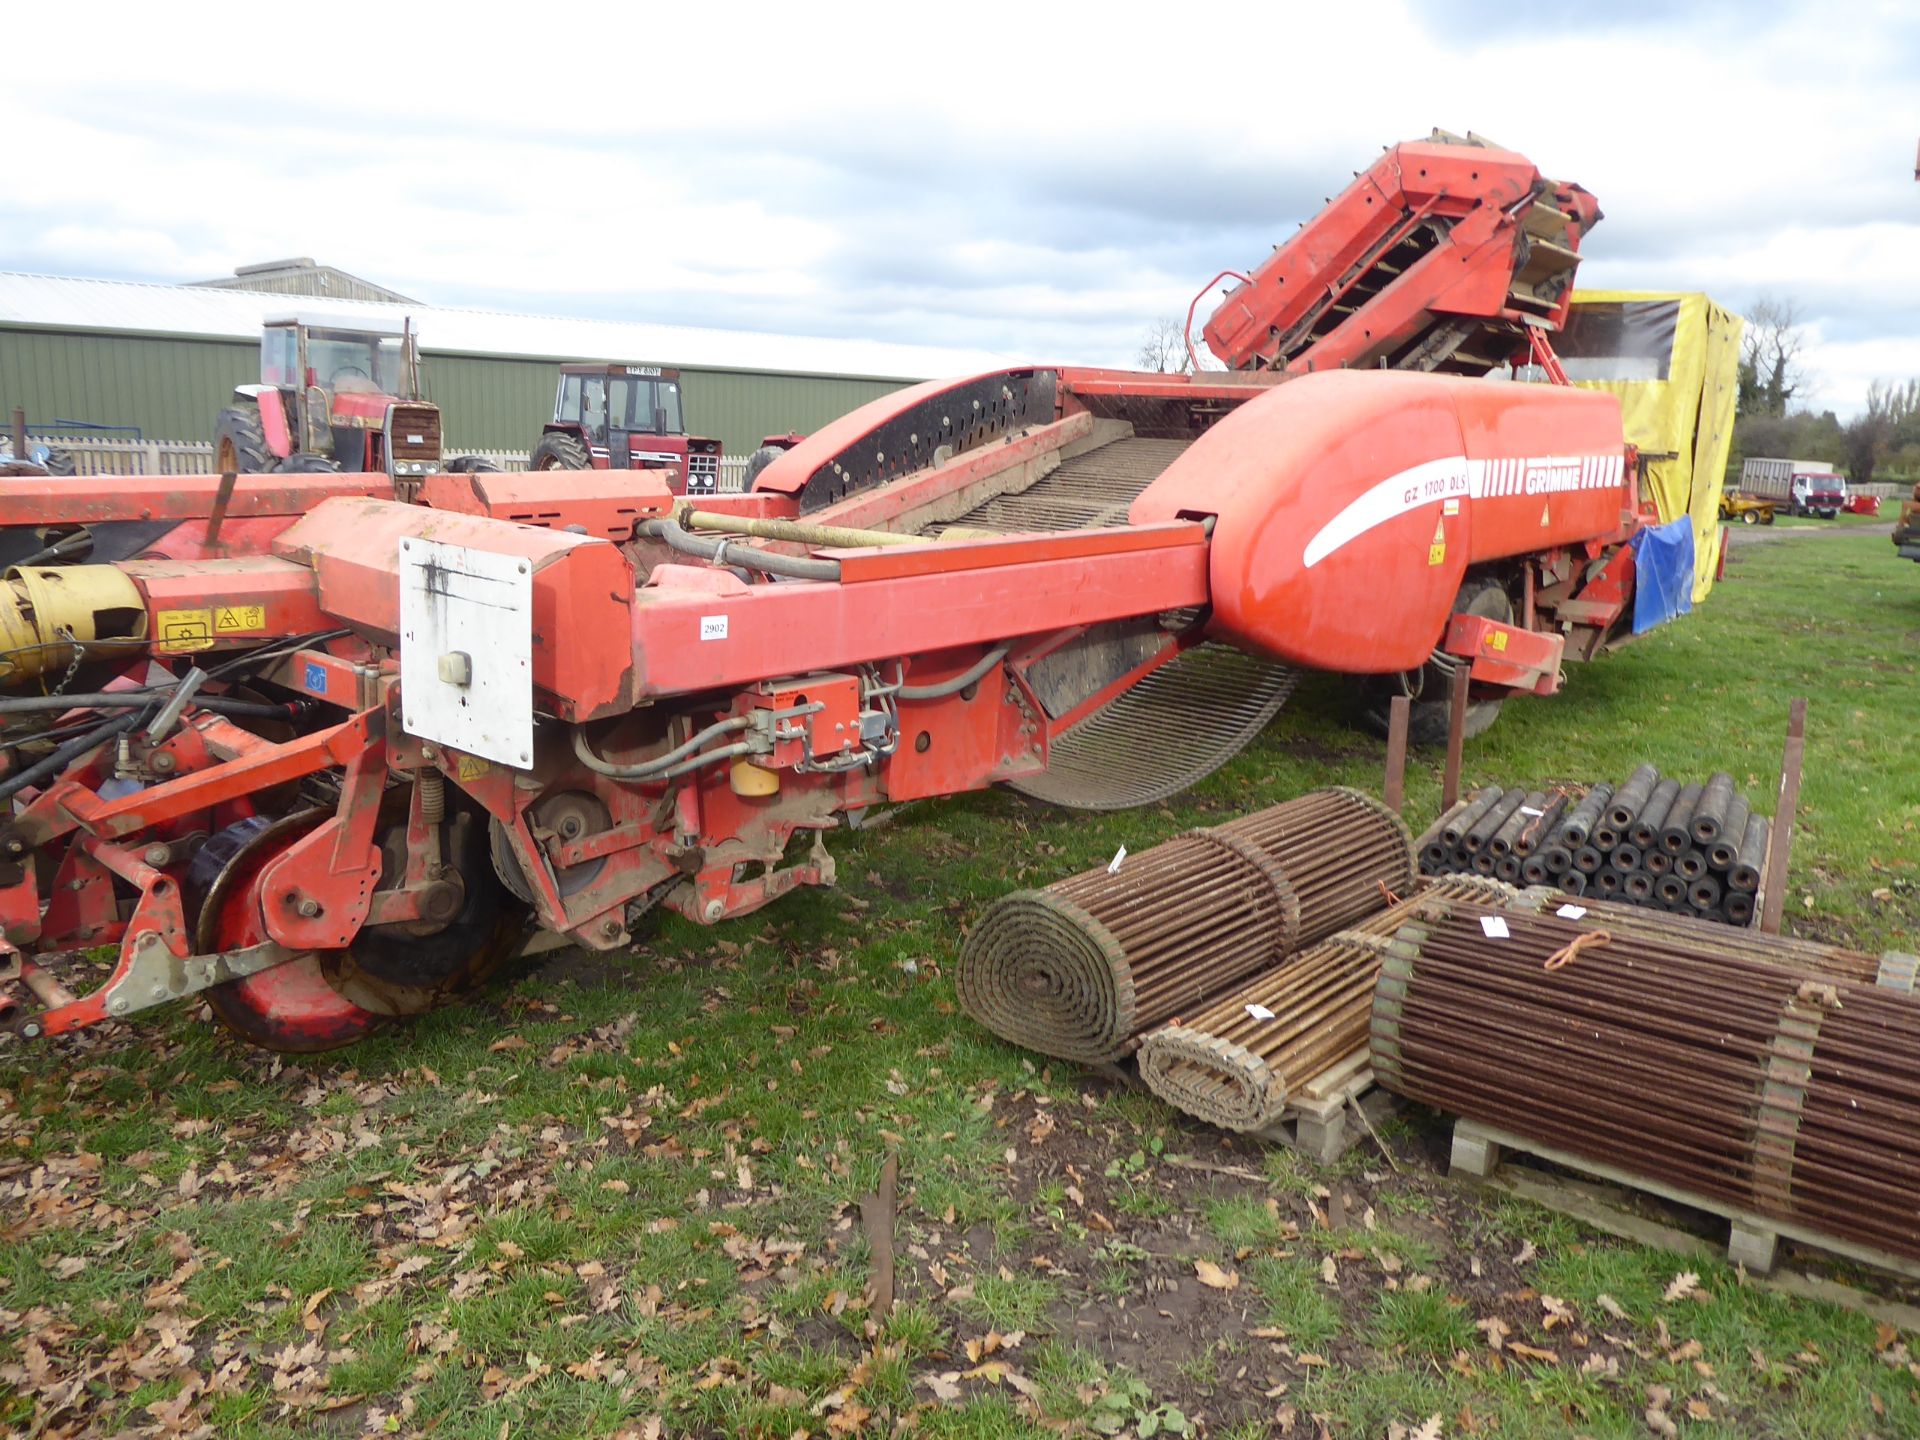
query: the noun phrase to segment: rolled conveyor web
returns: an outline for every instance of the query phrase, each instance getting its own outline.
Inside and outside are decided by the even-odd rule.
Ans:
[[[1010,782],[1014,789],[1049,803],[1082,810],[1117,810],[1153,803],[1184,790],[1218,769],[1252,741],[1283,705],[1299,679],[1296,670],[1222,645],[1207,643],[1188,649],[1054,739],[1047,772]],[[1127,505],[1193,443],[1186,439],[1134,438],[1120,439],[1068,459],[1026,492],[994,496],[952,524],[1009,532],[1049,531],[1125,525]]]

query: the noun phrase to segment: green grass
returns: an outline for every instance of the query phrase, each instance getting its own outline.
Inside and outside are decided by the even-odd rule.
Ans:
[[[950,975],[964,927],[992,897],[1326,783],[1378,787],[1380,744],[1347,726],[1347,687],[1315,679],[1248,752],[1178,801],[1125,815],[1063,816],[998,792],[915,806],[886,828],[836,839],[842,889],[791,894],[763,915],[710,931],[663,917],[630,962],[576,983],[533,972],[334,1058],[280,1061],[239,1049],[186,1009],[50,1046],[0,1049],[0,1141],[10,1242],[0,1249],[0,1367],[42,1354],[58,1377],[95,1372],[79,1429],[102,1434],[141,1425],[187,1374],[212,1385],[193,1411],[217,1436],[296,1435],[319,1423],[357,1434],[367,1405],[406,1415],[393,1432],[489,1440],[501,1433],[609,1433],[659,1414],[669,1434],[790,1435],[860,1405],[878,1434],[913,1410],[919,1436],[1042,1436],[1131,1370],[1062,1317],[1139,1312],[1155,1276],[1191,1284],[1195,1254],[1235,1265],[1241,1286],[1217,1303],[1331,1362],[1307,1369],[1222,1333],[1149,1344],[1153,1403],[1180,1403],[1276,1365],[1302,1418],[1323,1412],[1335,1434],[1369,1434],[1466,1409],[1508,1436],[1641,1435],[1647,1384],[1699,1399],[1708,1380],[1658,1346],[1658,1322],[1699,1345],[1724,1401],[1684,1434],[1920,1434],[1914,1376],[1880,1358],[1873,1324],[1821,1304],[1789,1301],[1698,1261],[1710,1304],[1663,1305],[1678,1259],[1595,1238],[1528,1205],[1465,1200],[1426,1169],[1386,1176],[1370,1148],[1326,1169],[1281,1149],[1228,1157],[1263,1179],[1197,1177],[1164,1161],[1214,1142],[1155,1102],[997,1044],[957,1012]],[[1769,810],[1790,697],[1812,699],[1789,925],[1871,949],[1910,944],[1920,909],[1920,768],[1913,765],[1920,568],[1840,526],[1830,534],[1737,548],[1727,582],[1691,617],[1584,668],[1552,700],[1518,700],[1467,752],[1466,783],[1618,779],[1644,759],[1694,779],[1724,767]],[[1626,1333],[1648,1356],[1614,1350],[1619,1377],[1584,1375],[1563,1330],[1541,1331],[1539,1303],[1459,1296],[1468,1254],[1502,1264],[1526,1241],[1538,1257],[1518,1281],[1570,1304],[1584,1331]],[[876,1335],[862,1304],[869,1259],[854,1209],[890,1150],[901,1155],[902,1310]],[[1037,1387],[1033,1396],[983,1377],[937,1406],[924,1379],[971,1368],[963,1347],[991,1331],[1029,1337],[999,1358]],[[1553,1342],[1564,1361],[1492,1364],[1478,1321],[1491,1304],[1527,1343]],[[1316,1230],[1308,1207],[1329,1187],[1350,1188],[1375,1210],[1377,1229]],[[1416,754],[1407,788],[1415,827],[1437,810],[1437,757]],[[0,1431],[32,1429],[38,1401],[19,1382],[0,1379]],[[274,1355],[319,1342],[309,1381],[276,1389]],[[1082,1141],[1028,1139],[1037,1097]],[[185,1361],[151,1358],[169,1317],[190,1325]],[[1215,1408],[1214,1433],[1256,1433],[1246,1415]],[[348,1406],[317,1414],[287,1397]]]

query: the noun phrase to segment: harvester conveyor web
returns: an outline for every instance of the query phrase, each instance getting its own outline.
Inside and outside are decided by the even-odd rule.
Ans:
[[[996,495],[952,524],[1013,533],[1115,526],[1125,523],[1127,506],[1192,444],[1191,439],[1122,438],[1068,459],[1025,492]],[[929,527],[930,534],[945,527]]]
[[[1254,738],[1280,708],[1299,679],[1296,671],[1222,645],[1204,644],[1186,651],[1055,739],[1046,773],[1011,782],[1015,790],[1075,810],[1116,810],[1153,803],[1184,790],[1225,764]],[[1117,440],[1071,458],[1023,493],[997,495],[953,523],[1012,533],[1124,525],[1128,504],[1190,446],[1190,439],[1130,438]]]

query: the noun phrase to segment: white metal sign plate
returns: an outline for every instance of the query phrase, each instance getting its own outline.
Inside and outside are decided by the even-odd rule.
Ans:
[[[403,725],[408,734],[519,769],[531,766],[534,723],[531,672],[532,622],[532,565],[527,559],[427,539],[404,538],[400,542],[400,643]]]

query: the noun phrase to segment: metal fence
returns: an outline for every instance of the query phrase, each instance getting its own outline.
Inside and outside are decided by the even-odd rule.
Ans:
[[[181,475],[210,473],[214,463],[214,446],[209,442],[146,440],[110,440],[87,436],[35,437],[35,443],[44,443],[72,457],[77,475]],[[449,445],[444,452],[448,456],[474,456],[509,472],[524,472],[530,463],[528,451],[465,450]],[[723,494],[744,491],[746,456],[723,456],[720,463],[719,489]]]

